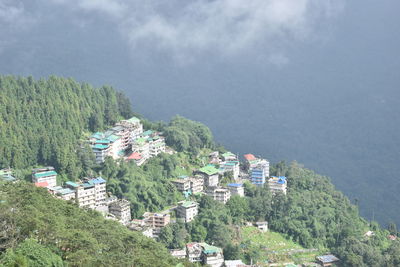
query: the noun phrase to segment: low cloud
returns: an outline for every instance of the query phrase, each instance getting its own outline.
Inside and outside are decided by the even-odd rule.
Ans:
[[[249,53],[256,51],[273,64],[282,66],[288,63],[289,59],[286,53],[286,48],[295,42],[312,40],[318,24],[335,16],[342,7],[345,0],[207,0],[170,0],[166,1],[150,0],[40,0],[43,5],[52,4],[56,9],[61,7],[72,12],[78,12],[82,14],[82,18],[88,17],[93,18],[92,13],[97,14],[96,19],[106,19],[112,22],[125,40],[132,48],[133,53],[140,54],[144,51],[155,51],[168,54],[180,61],[189,61],[199,59],[205,54],[217,55],[223,57],[232,57]],[[0,20],[12,21],[23,12],[23,6],[19,5],[10,6],[4,3],[10,3],[15,1],[0,0]]]

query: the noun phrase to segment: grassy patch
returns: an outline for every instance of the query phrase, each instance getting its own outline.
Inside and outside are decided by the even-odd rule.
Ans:
[[[314,261],[315,257],[320,252],[316,251],[310,251],[298,244],[292,241],[287,239],[279,233],[269,231],[267,232],[261,232],[256,227],[250,226],[241,228],[240,239],[240,245],[244,253],[248,253],[252,254],[256,261],[260,263],[282,263],[293,262],[297,264],[307,262]]]

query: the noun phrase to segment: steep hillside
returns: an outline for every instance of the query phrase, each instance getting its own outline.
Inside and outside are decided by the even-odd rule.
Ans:
[[[39,164],[54,166],[60,173],[75,177],[79,176],[86,167],[81,164],[84,153],[76,153],[80,150],[79,141],[84,131],[95,131],[113,123],[122,118],[130,116],[132,112],[129,101],[120,93],[116,92],[113,88],[106,86],[95,88],[85,83],[78,83],[71,79],[52,77],[48,79],[35,80],[31,77],[26,78],[9,76],[0,76],[0,166],[18,168],[24,168]]]
[[[138,233],[132,232],[117,222],[106,220],[97,212],[80,209],[75,204],[54,198],[43,189],[34,187],[30,184],[23,182],[13,184],[0,184],[0,264],[8,265],[17,262],[28,262],[28,265],[9,265],[13,266],[63,266],[62,263],[69,266],[171,266],[176,264],[176,260],[171,257],[166,249],[156,242]]]

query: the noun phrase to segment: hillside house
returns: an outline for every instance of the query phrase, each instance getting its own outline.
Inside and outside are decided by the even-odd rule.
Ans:
[[[267,232],[268,230],[268,222],[266,221],[258,221],[260,222],[255,222],[255,226],[261,231],[263,232]]]
[[[282,193],[286,195],[287,191],[287,181],[285,176],[281,176],[277,177],[273,176],[268,180],[269,189],[270,189],[272,193]]]
[[[227,186],[231,194],[231,196],[237,195],[241,197],[244,197],[244,189],[243,184],[233,183],[229,184]]]
[[[224,257],[221,248],[209,245],[205,243],[199,243],[202,248],[202,260],[203,264],[208,266],[215,267],[219,267],[223,266],[224,262]]]
[[[220,202],[224,204],[230,199],[231,195],[229,189],[220,187],[208,187],[206,190],[206,194],[215,200]]]
[[[128,225],[131,219],[131,213],[130,206],[130,202],[124,199],[121,199],[117,201],[110,204],[109,209],[109,213],[113,214],[119,221],[121,223],[124,225]]]
[[[217,186],[219,182],[219,170],[213,165],[208,165],[198,170],[197,173],[201,175],[204,179],[204,184],[206,187],[210,187]]]
[[[317,255],[316,259],[318,263],[324,267],[331,266],[334,264],[339,262],[339,259],[335,256],[331,254],[328,255],[318,256]]]
[[[195,217],[198,213],[198,203],[193,201],[184,201],[180,203],[179,204],[177,208],[177,217],[180,218],[184,219],[185,223],[191,222]]]
[[[32,182],[36,184],[38,186],[47,184],[48,185],[44,187],[55,187],[57,184],[56,180],[57,174],[57,173],[53,167],[46,167],[42,168],[32,169]]]

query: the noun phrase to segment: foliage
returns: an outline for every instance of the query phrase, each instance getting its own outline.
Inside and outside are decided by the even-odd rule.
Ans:
[[[108,86],[104,86],[100,88],[94,88],[86,83],[78,83],[71,79],[66,79],[52,76],[47,80],[35,80],[31,77],[26,78],[9,76],[0,76],[0,167],[12,167],[19,169],[39,165],[52,165],[61,173],[74,178],[87,171],[89,166],[82,166],[82,162],[77,152],[80,150],[79,141],[84,131],[95,131],[100,129],[132,114],[131,107],[128,99],[121,93]]]
[[[38,262],[52,262],[54,266],[60,266],[58,256],[69,266],[167,266],[174,265],[175,261],[169,254],[167,250],[158,243],[138,233],[130,231],[125,227],[116,222],[103,219],[102,215],[94,211],[80,209],[73,203],[56,199],[41,188],[36,188],[25,182],[21,182],[14,184],[8,184],[0,186],[2,201],[0,208],[0,225],[7,225],[7,229],[2,229],[0,241],[0,253],[2,248],[8,250],[1,263],[10,262],[10,258],[23,262],[25,257],[31,267],[31,261]],[[52,266],[46,264],[37,266]]]
[[[194,154],[198,154],[199,150],[203,148],[215,148],[212,134],[209,128],[202,124],[198,122],[192,121],[180,116],[175,116],[171,121],[168,126],[164,127],[164,132],[166,136],[166,144],[174,148],[179,152],[188,151]]]

